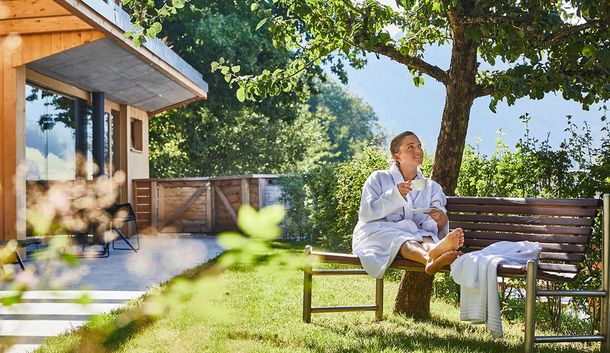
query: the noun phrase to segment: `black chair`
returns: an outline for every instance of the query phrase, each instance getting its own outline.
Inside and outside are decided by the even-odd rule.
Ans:
[[[88,258],[93,257],[106,258],[110,256],[110,244],[105,241],[103,235],[97,234],[98,223],[90,224],[88,230],[85,232],[74,232],[75,241],[82,246],[82,252],[78,257],[84,257]],[[92,245],[102,245],[102,250],[98,251],[85,251],[86,247]],[[89,241],[89,234],[93,234],[93,239],[91,243]]]
[[[140,248],[139,237],[137,225],[137,220],[136,215],[132,206],[130,203],[125,203],[123,204],[116,204],[108,208],[107,211],[111,216],[112,220],[118,220],[122,222],[122,225],[130,222],[134,222],[135,226],[135,233],[128,236],[124,234],[122,230],[112,221],[111,227],[120,237],[112,241],[112,250],[132,250],[136,253]],[[115,243],[120,240],[124,241],[128,247],[117,247]],[[126,215],[116,215],[122,210],[128,211]],[[135,238],[135,246],[130,242],[130,238]]]

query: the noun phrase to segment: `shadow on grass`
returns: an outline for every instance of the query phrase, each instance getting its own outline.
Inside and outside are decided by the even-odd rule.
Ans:
[[[486,336],[476,337],[476,333],[480,328],[466,323],[462,323],[440,318],[432,318],[432,319],[415,323],[428,325],[431,327],[414,332],[388,332],[387,327],[375,324],[365,325],[368,327],[356,328],[348,326],[339,327],[324,323],[312,324],[342,336],[352,336],[356,341],[364,341],[360,346],[331,349],[334,352],[378,351],[386,349],[391,351],[398,350],[408,352],[416,351],[483,352],[512,353],[523,352],[524,348],[521,342],[517,343],[508,342],[502,339],[494,340]],[[535,346],[537,352],[572,353],[583,351],[579,348],[557,344],[551,345],[539,345]],[[328,347],[322,342],[313,341],[306,343],[310,349],[317,352],[329,352]],[[410,323],[398,318],[390,322],[395,325],[409,325]],[[454,331],[455,335],[432,334],[431,332],[441,332],[446,329]]]

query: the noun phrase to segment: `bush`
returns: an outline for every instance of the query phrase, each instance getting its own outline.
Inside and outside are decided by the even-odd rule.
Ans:
[[[322,164],[303,174],[286,176],[279,179],[283,192],[282,199],[291,207],[288,211],[285,232],[292,234],[301,234],[307,237],[312,243],[334,251],[351,251],[351,235],[357,221],[357,213],[359,208],[362,188],[366,179],[373,171],[387,168],[387,158],[384,152],[378,147],[367,147],[346,162]]]
[[[460,171],[456,193],[462,196],[533,197],[578,198],[592,198],[610,192],[610,131],[610,126],[603,115],[601,119],[606,124],[602,129],[602,138],[597,144],[592,137],[590,127],[586,124],[582,127],[576,126],[568,115],[566,131],[570,134],[555,151],[551,148],[548,139],[538,141],[530,136],[528,125],[530,118],[527,114],[521,117],[526,127],[525,137],[518,142],[513,153],[509,150],[502,140],[498,140],[497,150],[491,156],[481,155],[477,149],[471,146],[467,146]],[[565,289],[599,288],[601,273],[598,265],[601,260],[601,213],[596,220],[585,260],[585,266],[575,281],[565,284]],[[571,303],[575,312],[587,313],[590,318],[588,325],[592,331],[599,328],[599,310],[597,301],[592,302],[581,298],[575,298]],[[520,308],[511,308],[515,300],[505,300],[503,313],[505,317],[515,318],[515,313],[521,312]],[[553,318],[558,315],[552,305],[546,305],[546,315],[551,322],[558,322]],[[559,323],[552,325],[556,330],[560,330]],[[570,314],[562,313],[562,320],[567,318]]]

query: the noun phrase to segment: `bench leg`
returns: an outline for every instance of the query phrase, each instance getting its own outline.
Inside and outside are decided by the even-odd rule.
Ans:
[[[380,279],[376,279],[376,304],[377,308],[375,314],[375,320],[377,321],[381,321],[383,317],[383,300],[384,284],[384,280],[385,279],[381,278]]]
[[[525,327],[525,337],[524,342],[525,346],[524,349],[525,353],[533,353],[535,344],[535,315],[536,293],[537,262],[536,260],[535,260],[530,260],[527,264],[526,298]]]
[[[312,272],[311,257],[310,255],[313,249],[309,244],[305,249],[306,263],[304,269],[304,274],[303,297],[303,321],[307,323],[311,322],[312,295]]]

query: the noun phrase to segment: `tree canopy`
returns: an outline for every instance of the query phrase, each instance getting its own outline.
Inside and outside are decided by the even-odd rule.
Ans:
[[[255,99],[275,94],[292,86],[309,67],[323,61],[328,62],[341,77],[345,60],[356,68],[364,66],[366,52],[384,55],[408,67],[414,75],[414,83],[418,86],[424,84],[424,75],[445,84],[447,94],[437,146],[436,161],[432,175],[451,194],[455,191],[472,104],[477,97],[490,96],[492,111],[501,99],[511,104],[518,98],[542,99],[545,93],[559,91],[564,98],[580,102],[585,110],[593,103],[607,100],[610,95],[610,55],[609,6],[607,2],[591,1],[530,1],[508,2],[466,0],[421,1],[398,0],[393,8],[374,0],[280,0],[264,1],[253,2],[251,7],[261,19],[258,25],[269,29],[277,46],[283,46],[294,52],[296,57],[288,66],[252,75],[232,74],[230,83],[239,84],[242,98]],[[426,60],[425,51],[432,45],[449,45],[451,49],[450,67],[446,69]],[[392,37],[387,29],[391,26],[397,28],[401,35]],[[219,70],[230,70],[231,64],[217,64]],[[481,62],[487,62],[491,68],[481,69]]]
[[[478,54],[477,59],[493,65],[500,61],[504,64],[488,70],[477,70],[472,87],[474,97],[492,95],[492,109],[499,100],[505,100],[510,104],[522,96],[540,100],[547,92],[562,91],[564,98],[581,102],[584,107],[609,97],[608,79],[610,63],[609,30],[610,12],[608,3],[597,1],[530,1],[508,2],[486,1],[421,1],[397,0],[395,8],[374,0],[355,1],[351,0],[273,0],[274,10],[265,5],[270,2],[261,0],[252,4],[251,9],[255,10],[261,19],[259,26],[266,26],[273,35],[276,45],[282,45],[298,54],[297,59],[288,67],[268,75],[248,76],[237,76],[233,79],[245,88],[246,94],[251,97],[275,93],[274,84],[282,87],[306,71],[301,69],[322,60],[334,61],[334,68],[340,73],[345,59],[354,67],[363,67],[366,52],[381,54],[405,65],[415,74],[414,83],[419,86],[424,83],[422,75],[426,75],[446,85],[453,79],[450,72],[425,59],[425,50],[431,45],[451,44],[461,49],[474,49]],[[389,26],[395,26],[402,34],[392,37],[388,31]]]
[[[260,71],[267,67],[287,65],[295,58],[295,54],[283,48],[274,47],[270,32],[255,30],[259,20],[248,4],[235,2],[192,0],[176,14],[166,18],[160,34],[173,49],[202,73],[209,84],[210,92],[208,100],[152,117],[150,126],[152,175],[170,177],[285,172],[302,170],[318,162],[342,159],[354,152],[358,145],[374,139],[377,118],[372,109],[358,98],[351,96],[339,85],[327,81],[319,66],[300,77],[291,90],[262,101],[239,102],[233,89],[226,84],[224,75],[211,74],[211,63],[221,56],[239,65],[239,69],[234,68],[231,72]]]

